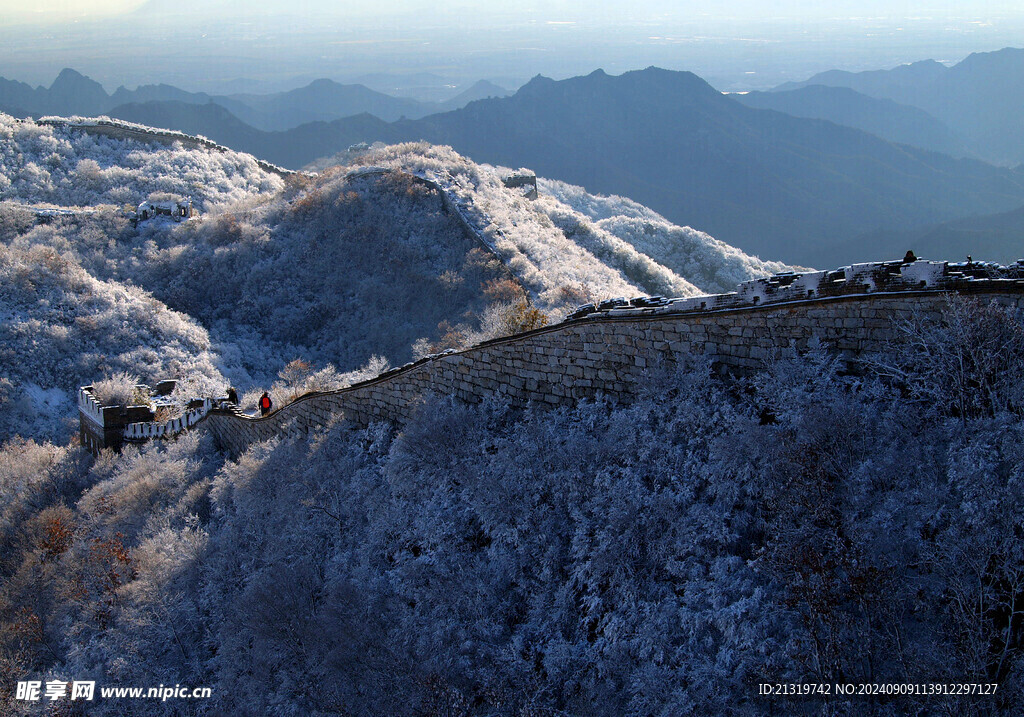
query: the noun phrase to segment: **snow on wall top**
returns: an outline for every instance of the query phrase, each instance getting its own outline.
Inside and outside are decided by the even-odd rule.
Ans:
[[[963,291],[975,282],[1005,282],[1024,287],[1024,259],[1008,266],[987,262],[966,262],[958,263],[918,260],[912,262],[898,261],[853,264],[833,271],[820,271],[803,273],[787,272],[741,283],[734,292],[702,296],[672,299],[661,297],[637,297],[628,301],[624,298],[580,306],[565,318],[571,320],[603,314],[618,316],[634,314],[662,314],[699,311],[731,310],[784,303],[877,293],[954,290]]]

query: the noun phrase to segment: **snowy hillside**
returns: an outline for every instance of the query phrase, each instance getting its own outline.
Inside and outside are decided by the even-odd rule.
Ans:
[[[432,397],[403,425],[341,421],[253,445],[234,461],[201,429],[94,457],[75,443],[74,387],[93,382],[96,395],[132,400],[134,381],[175,377],[214,393],[233,383],[247,408],[267,388],[278,406],[310,390],[340,387],[412,358],[543,325],[577,303],[620,295],[712,292],[784,266],[753,258],[620,197],[595,197],[568,185],[543,181],[536,201],[502,184],[510,170],[474,164],[445,147],[414,144],[376,149],[352,164],[280,179],[239,154],[106,139],[3,121],[0,221],[0,674],[45,684],[87,679],[101,686],[181,683],[212,688],[210,700],[171,707],[157,700],[133,700],[130,714],[335,715],[592,715],[603,717],[666,715],[852,714],[866,704],[877,714],[1017,714],[1024,695],[1024,622],[1020,618],[1024,497],[1024,328],[1018,312],[955,296],[935,321],[915,316],[855,376],[821,345],[767,359],[766,369],[738,382],[719,376],[706,355],[650,364],[630,404],[600,396],[554,410],[491,399],[472,406],[447,396]],[[758,695],[757,684],[906,685],[998,685],[998,694],[885,694],[839,705],[805,694]],[[202,210],[194,220],[135,220],[117,207],[153,192],[190,193]],[[0,684],[0,714],[38,714],[9,681]],[[19,205],[44,202],[93,210],[41,216]],[[89,714],[126,715],[125,701],[98,699]]]
[[[731,291],[739,282],[792,269],[782,262],[762,260],[690,227],[675,225],[654,211],[627,198],[616,196],[597,196],[589,194],[582,188],[559,181],[540,178],[538,182],[543,207],[550,207],[552,201],[567,205],[593,222],[593,231],[608,233],[629,244],[637,251],[684,277],[706,293],[721,293]],[[558,209],[545,209],[554,219]]]
[[[665,293],[682,296],[698,293],[693,285],[620,242],[585,242],[555,225],[549,216],[515,190],[506,189],[500,180],[511,171],[476,164],[445,147],[413,143],[388,147],[374,151],[361,158],[363,162],[419,173],[440,183],[469,207],[470,213],[482,218],[483,230],[488,242],[503,261],[547,310],[561,310],[567,307],[566,297],[575,295],[604,297],[645,293]]]
[[[12,246],[0,243],[0,402],[0,435],[63,435],[69,423],[78,424],[73,398],[78,387],[111,374],[127,372],[147,382],[170,376],[201,380],[222,389],[226,383],[216,367],[207,332],[189,317],[168,308],[139,287],[94,278],[79,265],[73,251],[54,247],[46,230],[34,230]]]
[[[11,361],[3,373],[5,401],[54,417],[71,412],[50,389],[66,391],[125,369],[147,380],[173,375],[236,385],[243,393],[272,386],[282,401],[297,390],[275,378],[291,361],[307,367],[304,388],[330,388],[412,358],[556,321],[581,303],[650,294],[685,296],[732,289],[736,282],[786,268],[751,258],[696,231],[671,225],[651,211],[622,198],[591,197],[578,187],[543,181],[540,199],[532,201],[502,183],[512,170],[475,164],[448,148],[418,143],[375,148],[344,167],[324,163],[319,174],[282,176],[264,170],[248,155],[208,148],[97,136],[77,128],[36,124],[0,116],[0,229],[9,279],[0,298]],[[200,216],[188,222],[132,221],[124,209],[155,193],[192,196]],[[28,204],[86,209],[38,221],[21,207]],[[51,436],[55,423],[43,421],[21,432]]]
[[[792,268],[778,262],[763,261],[691,228],[675,226],[653,211],[622,197],[600,197],[587,194],[583,188],[539,178],[540,197],[535,201],[526,200],[519,191],[506,189],[500,180],[514,173],[512,169],[475,164],[447,147],[415,143],[375,150],[359,161],[421,172],[449,185],[452,191],[463,197],[490,220],[487,231],[502,258],[526,285],[536,289],[543,304],[555,306],[563,303],[553,289],[583,284],[595,295],[604,297],[639,293],[683,296],[730,291],[740,282]]]
[[[70,206],[106,204],[135,206],[154,191],[191,196],[201,210],[215,204],[239,200],[255,193],[279,191],[282,185],[280,178],[259,168],[253,158],[247,154],[194,149],[98,136],[67,127],[58,127],[19,120],[0,112],[0,198],[29,204],[48,203]]]

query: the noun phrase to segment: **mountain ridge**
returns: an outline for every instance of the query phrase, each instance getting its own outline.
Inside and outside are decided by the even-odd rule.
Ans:
[[[790,90],[815,84],[847,87],[867,95],[919,107],[935,117],[969,140],[975,153],[989,161],[1011,166],[1024,163],[1024,138],[1019,130],[1019,118],[1024,112],[1024,49],[1007,47],[997,51],[973,53],[960,62],[948,67],[932,60],[897,67],[892,69],[855,72],[832,70],[815,75],[804,82],[781,84],[776,90]]]
[[[630,196],[681,225],[695,226],[751,253],[808,265],[820,259],[819,245],[840,244],[875,228],[905,230],[971,215],[1008,211],[1024,203],[1024,172],[894,144],[857,129],[747,106],[720,93],[694,74],[650,68],[614,76],[601,72],[560,81],[537,76],[510,97],[474,101],[461,109],[422,118],[388,123],[366,114],[327,122],[310,123],[279,133],[246,132],[233,137],[218,136],[216,127],[196,123],[193,130],[286,167],[300,167],[319,156],[339,152],[356,143],[424,141],[449,145],[479,161],[508,166],[530,166],[543,175],[587,187],[589,191]],[[159,125],[160,107],[152,106],[146,116],[135,114],[123,118]]]
[[[761,109],[770,109],[805,118],[829,120],[837,124],[863,130],[894,143],[905,144],[949,155],[955,158],[968,157],[978,158],[968,146],[967,140],[953,132],[949,127],[920,108],[898,103],[892,100],[867,96],[847,87],[814,84],[787,91],[755,92],[729,95],[744,105]]]
[[[390,122],[405,117],[418,118],[433,113],[456,109],[476,99],[507,94],[506,90],[486,80],[480,80],[448,99],[435,103],[389,95],[360,84],[342,84],[326,78],[316,79],[299,88],[266,94],[240,93],[229,95],[213,95],[203,92],[191,92],[165,83],[141,85],[132,91],[121,85],[110,95],[99,83],[71,68],[64,68],[49,87],[39,86],[34,88],[22,82],[0,78],[0,110],[18,116],[67,115],[95,116],[108,113],[123,105],[165,101],[201,105],[215,102],[255,129],[266,131],[281,131],[314,121],[327,121],[369,112]]]

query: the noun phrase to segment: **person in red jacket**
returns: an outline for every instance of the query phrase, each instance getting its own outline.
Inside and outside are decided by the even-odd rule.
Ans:
[[[265,391],[262,395],[259,401],[259,406],[262,417],[270,413],[273,405],[268,393]]]

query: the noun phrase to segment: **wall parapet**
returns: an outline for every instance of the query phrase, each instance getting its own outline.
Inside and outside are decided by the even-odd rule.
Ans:
[[[740,283],[736,291],[723,294],[671,299],[660,297],[638,297],[629,301],[623,298],[581,306],[565,318],[572,320],[599,313],[615,316],[624,316],[647,313],[660,314],[674,314],[694,311],[711,312],[729,309],[738,309],[855,295],[864,295],[893,292],[948,291],[967,293],[1024,285],[1024,260],[1009,266],[986,262],[953,263],[918,260],[854,264],[832,271],[788,272]]]
[[[157,142],[168,145],[178,142],[187,147],[208,149],[220,152],[232,152],[230,148],[198,135],[191,135],[179,131],[154,128],[131,122],[104,117],[91,118],[46,116],[36,120],[36,124],[65,128],[77,129],[92,134],[98,134],[121,139],[132,139],[144,142]],[[265,171],[283,176],[297,173],[292,170],[288,170],[261,159],[253,157],[257,165]]]
[[[96,398],[92,385],[79,388],[77,399],[80,423],[80,443],[95,454],[104,448],[119,448],[126,442],[141,442],[155,438],[164,438],[176,435],[197,425],[210,411],[226,403],[226,397],[198,399],[190,402],[189,407],[182,415],[165,421],[155,421],[156,414],[151,405],[104,405]],[[135,386],[141,392],[151,392],[156,396],[168,395],[175,385],[174,381],[163,381],[154,390],[144,385]]]
[[[144,421],[125,424],[122,431],[123,440],[130,442],[142,442],[154,438],[170,437],[195,426],[200,421],[215,407],[219,406],[224,399],[205,398],[199,407],[188,409],[181,416],[162,422]]]
[[[626,402],[655,371],[695,354],[708,358],[719,371],[743,373],[759,370],[780,350],[805,350],[815,339],[849,361],[885,349],[896,336],[894,321],[922,315],[938,319],[953,294],[971,295],[1024,310],[1024,264],[1011,265],[890,262],[858,265],[831,272],[780,275],[745,283],[729,294],[674,300],[652,297],[606,302],[572,314],[564,321],[519,334],[493,339],[462,350],[449,350],[385,372],[375,378],[335,391],[306,395],[265,417],[252,417],[215,405],[191,425],[209,430],[223,449],[236,456],[251,444],[276,437],[307,434],[342,418],[362,425],[379,420],[406,422],[430,395],[449,396],[471,403],[499,396],[513,405],[567,406],[602,394]]]

